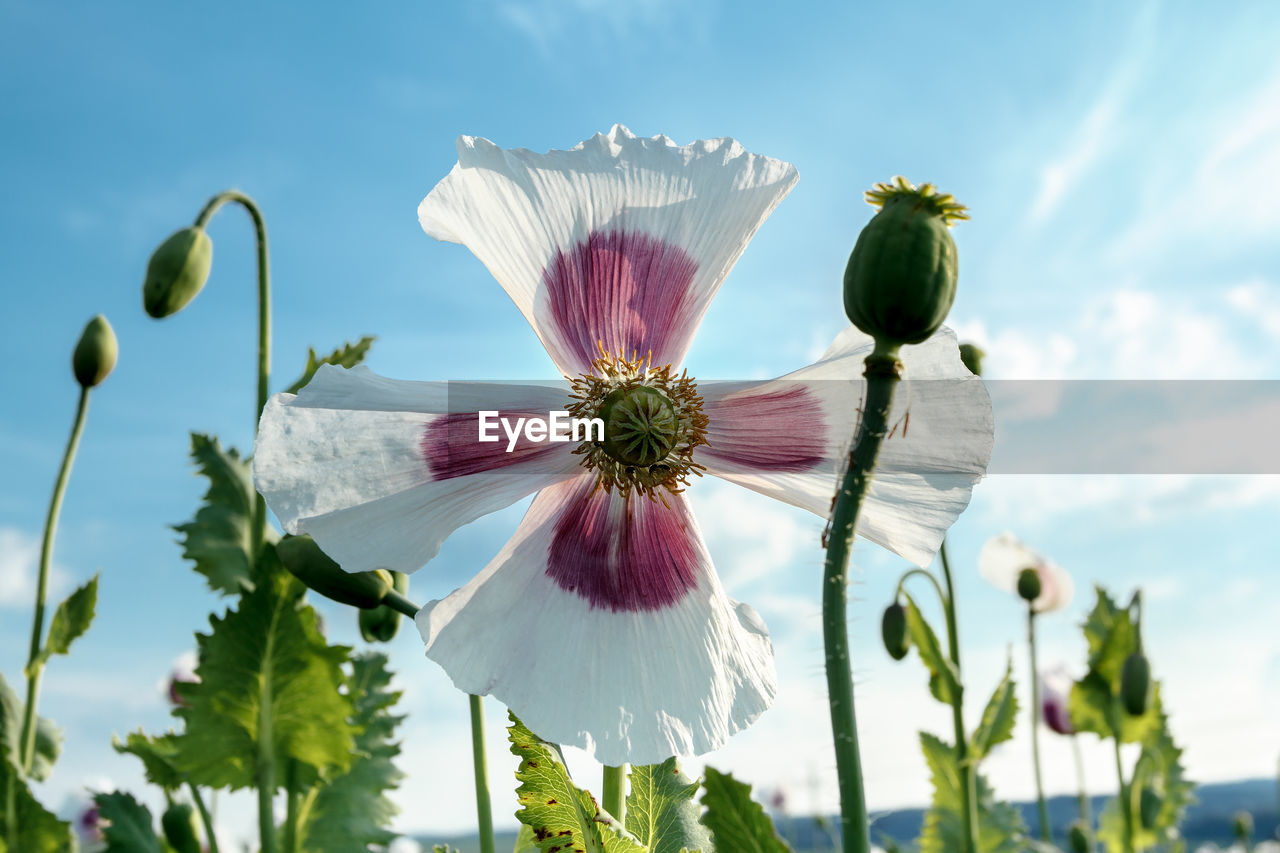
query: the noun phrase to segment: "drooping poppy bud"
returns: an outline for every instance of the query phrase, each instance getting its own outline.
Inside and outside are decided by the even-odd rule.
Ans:
[[[844,300],[846,313],[855,326],[875,339],[877,346],[895,347],[924,341],[939,328],[954,302],[957,278],[957,252],[948,228],[953,221],[968,218],[964,208],[950,194],[938,194],[930,183],[917,188],[898,175],[891,183],[881,183],[866,194],[866,200],[880,210],[861,231],[849,260],[844,277]]]
[[[902,660],[908,653],[910,646],[910,640],[907,629],[905,608],[896,601],[885,609],[882,619],[882,638],[887,652],[896,661]]]
[[[1019,596],[1029,603],[1033,603],[1039,598],[1042,591],[1042,584],[1039,573],[1034,568],[1026,568],[1019,573],[1017,581],[1017,589]]]
[[[401,614],[390,606],[384,604],[372,609],[361,610],[358,617],[359,628],[362,636],[367,642],[390,642],[397,633]],[[398,572],[391,572],[394,590],[404,596],[408,591],[408,575]]]
[[[185,307],[199,292],[207,281],[212,261],[212,243],[204,229],[199,227],[188,227],[175,232],[158,247],[149,261],[143,288],[144,308],[149,315],[158,319],[170,316]]]
[[[322,551],[308,535],[283,537],[276,545],[277,553],[283,565],[309,588],[332,600],[363,609],[377,608],[393,585],[391,573],[384,570],[348,573]]]
[[[1140,797],[1140,818],[1143,828],[1151,829],[1155,827],[1165,800],[1155,791],[1150,788],[1143,788]]]
[[[1089,836],[1087,828],[1083,821],[1077,820],[1071,824],[1068,833],[1068,837],[1069,847],[1072,853],[1090,853],[1090,847]]]
[[[189,803],[172,803],[164,813],[161,820],[162,829],[166,840],[176,853],[201,853],[199,838],[199,832],[195,811]]]
[[[1147,712],[1151,684],[1149,662],[1141,652],[1134,652],[1126,658],[1122,670],[1120,691],[1123,704],[1127,712],[1133,716],[1141,716]]]
[[[979,347],[971,343],[960,343],[959,348],[960,356],[963,364],[969,371],[975,375],[982,375],[982,361],[986,353]]]
[[[99,314],[92,318],[85,327],[73,353],[72,363],[74,376],[83,388],[91,388],[100,384],[112,371],[116,365],[118,354],[118,342],[112,327],[103,315]]]

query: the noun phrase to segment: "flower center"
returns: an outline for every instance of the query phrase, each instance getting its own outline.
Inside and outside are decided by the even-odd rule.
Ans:
[[[707,417],[702,412],[703,402],[686,371],[677,376],[669,364],[654,368],[649,357],[611,355],[599,344],[601,357],[592,362],[590,370],[572,381],[570,412],[576,418],[599,418],[604,424],[603,440],[586,440],[573,452],[582,456],[581,464],[597,474],[597,487],[627,496],[634,490],[654,500],[663,500],[662,490],[675,494],[684,490],[691,476],[701,476],[704,467],[691,459],[695,447],[706,444]]]

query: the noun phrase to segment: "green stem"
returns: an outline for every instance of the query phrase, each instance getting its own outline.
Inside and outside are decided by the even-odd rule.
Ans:
[[[232,190],[220,193],[209,200],[195,220],[195,227],[203,229],[217,210],[225,204],[232,202],[239,204],[247,211],[254,225],[257,245],[258,317],[257,390],[254,424],[254,435],[269,394],[270,347],[270,280],[267,233],[264,219],[256,203],[248,196],[238,191]],[[252,520],[252,544],[255,557],[265,541],[266,525],[266,507],[264,498],[256,492]]]
[[[956,741],[957,759],[961,775],[962,816],[965,836],[966,853],[977,853],[980,827],[977,807],[976,770],[968,760],[968,744],[963,715],[963,681],[961,674],[960,647],[958,637],[958,626],[953,579],[944,538],[940,552],[947,594],[944,599],[950,655],[956,671],[958,689],[952,697],[953,723]]]
[[[622,825],[625,821],[625,797],[627,764],[617,766],[603,766],[603,792],[602,797],[604,809]]]
[[[27,690],[20,736],[22,776],[29,777],[34,764],[36,736],[36,713],[40,683],[44,664],[41,654],[49,576],[55,534],[69,476],[79,445],[85,421],[89,399],[89,389],[82,386],[72,429],[57,477],[46,519],[41,548],[34,613],[27,668]]]
[[[1090,843],[1090,850],[1094,845],[1093,824],[1090,801],[1087,792],[1085,781],[1084,764],[1078,735],[1072,733],[1071,738],[1078,785],[1078,806],[1080,819],[1085,824]]]
[[[273,801],[275,789],[274,743],[271,710],[273,703],[272,691],[274,678],[272,669],[274,629],[267,633],[268,639],[262,654],[264,672],[260,676],[260,691],[257,742],[257,757],[255,769],[255,785],[257,789],[260,853],[277,853],[277,841],[273,809]]]
[[[1029,676],[1032,694],[1031,711],[1031,731],[1033,762],[1040,824],[1040,839],[1046,843],[1051,841],[1051,828],[1043,788],[1039,744],[1039,718],[1041,713],[1035,625],[1036,612],[1028,603],[1028,640],[1030,652],[1030,671]]]
[[[415,618],[420,608],[398,592],[394,590],[389,590],[382,600],[383,604],[411,619]]]
[[[286,817],[282,835],[282,853],[297,853],[298,847],[299,803],[299,796],[297,788],[297,761],[290,759],[286,762],[285,770]]]
[[[203,826],[208,853],[219,853],[219,850],[212,817],[196,785],[192,783],[187,783]]]
[[[488,784],[486,754],[485,749],[483,708],[481,696],[469,695],[477,814],[481,853],[495,853],[495,844],[492,820],[491,799]]]
[[[896,347],[884,352],[878,348],[865,361],[867,392],[863,415],[834,506],[824,566],[823,609],[823,627],[826,671],[841,805],[842,844],[844,853],[870,853],[869,828],[857,732],[847,627],[848,562],[861,505],[869,487],[881,445],[885,438],[894,391],[902,373]]]
[[[1122,815],[1124,820],[1125,834],[1122,840],[1124,853],[1133,853],[1134,818],[1130,790],[1125,778],[1122,763],[1119,737],[1115,736],[1113,740],[1115,761],[1119,787],[1118,797],[1120,801]]]

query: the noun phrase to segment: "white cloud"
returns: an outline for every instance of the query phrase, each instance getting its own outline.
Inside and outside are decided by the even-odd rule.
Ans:
[[[39,540],[16,528],[0,527],[0,607],[33,607],[36,589],[40,551]],[[68,586],[68,574],[55,562],[50,569],[50,596],[54,598]]]

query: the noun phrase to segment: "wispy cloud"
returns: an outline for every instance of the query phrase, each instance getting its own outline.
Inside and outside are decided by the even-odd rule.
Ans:
[[[11,607],[30,607],[35,595],[40,549],[39,540],[16,528],[0,527],[0,608]],[[55,597],[68,587],[68,574],[54,562],[50,571],[50,587]]]

